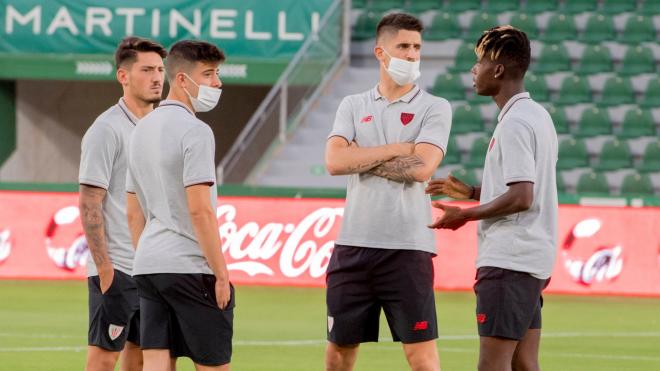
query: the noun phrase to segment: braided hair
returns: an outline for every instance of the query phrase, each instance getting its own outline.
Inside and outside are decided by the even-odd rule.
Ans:
[[[513,74],[513,77],[523,77],[529,66],[531,57],[531,51],[530,42],[527,36],[524,32],[509,25],[500,26],[494,27],[484,32],[475,45],[475,53],[480,61],[486,55],[493,61],[505,65],[506,69]]]

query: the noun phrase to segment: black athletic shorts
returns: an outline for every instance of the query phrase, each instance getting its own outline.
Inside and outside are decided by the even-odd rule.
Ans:
[[[230,285],[231,294],[228,306],[223,311],[218,307],[215,292],[216,276],[205,274],[175,274],[166,273],[160,274],[136,275],[140,302],[141,326],[141,349],[169,349],[171,357],[188,357],[198,364],[208,366],[216,366],[230,363],[232,352],[233,320],[233,309],[235,305],[234,287]]]
[[[523,338],[528,329],[540,329],[542,324],[541,310],[543,305],[542,291],[549,283],[550,279],[537,279],[528,273],[493,267],[482,267],[477,270],[476,281],[474,288],[477,298],[476,314],[479,336],[497,337],[518,340]]]
[[[431,253],[413,250],[401,250],[370,248],[336,245],[332,254],[327,271],[326,281],[327,285],[326,299],[328,320],[327,335],[328,341],[340,345],[346,345],[378,341],[380,311],[383,309],[394,341],[413,343],[436,339],[438,335],[433,286],[434,273]]]
[[[96,346],[108,351],[119,352],[124,348],[126,340],[139,345],[139,305],[137,289],[134,278],[127,274],[118,270],[114,270],[114,275],[111,285],[105,293],[101,294],[99,276],[88,277],[88,286],[89,298],[88,302],[89,312],[88,345]]]

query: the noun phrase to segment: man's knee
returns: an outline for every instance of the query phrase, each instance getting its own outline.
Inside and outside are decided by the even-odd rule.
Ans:
[[[116,364],[118,359],[119,353],[107,351],[97,347],[90,347],[88,350],[88,355],[87,360],[86,371],[99,371],[114,370]]]
[[[344,345],[340,346],[329,342],[326,351],[326,370],[331,371],[350,370],[354,364],[357,354],[359,344],[349,345]]]
[[[435,340],[422,343],[412,344],[404,344],[404,351],[411,370],[416,371],[440,371],[440,364]]]
[[[540,369],[539,363],[536,357],[517,355],[512,361],[512,371],[539,371]]]

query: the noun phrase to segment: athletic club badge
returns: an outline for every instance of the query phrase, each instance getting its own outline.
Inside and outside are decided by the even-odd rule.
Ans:
[[[112,324],[110,324],[108,330],[109,335],[110,339],[114,341],[114,340],[120,336],[123,331],[124,327],[125,326],[119,326]]]
[[[401,113],[400,118],[403,125],[405,126],[410,123],[413,119],[414,118],[414,114],[412,113]]]

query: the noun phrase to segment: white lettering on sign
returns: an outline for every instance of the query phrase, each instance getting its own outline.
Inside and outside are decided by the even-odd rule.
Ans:
[[[236,18],[238,13],[236,10],[230,9],[213,9],[211,12],[210,26],[210,30],[209,30],[211,38],[228,39],[236,39],[237,35],[235,31],[221,30],[228,28],[230,29],[234,27],[235,23],[233,19],[226,19],[229,18]]]
[[[134,31],[135,17],[137,16],[141,16],[145,15],[145,9],[141,8],[117,8],[115,11],[118,16],[123,16],[126,18],[125,25],[125,35],[133,35]]]
[[[95,26],[100,28],[105,36],[111,36],[112,32],[110,27],[110,23],[112,20],[112,13],[109,8],[93,7],[89,7],[86,11],[85,33],[88,35],[92,35],[94,31]]]
[[[20,13],[12,6],[8,5],[6,9],[5,26],[5,32],[8,34],[12,34],[14,30],[14,21],[19,24],[24,26],[31,22],[32,22],[32,30],[33,34],[37,35],[41,33],[41,6],[36,6],[30,11],[24,15]]]
[[[246,39],[251,40],[268,40],[272,39],[272,34],[268,32],[256,32],[254,29],[254,14],[251,10],[247,10],[245,17],[245,35]]]
[[[57,13],[50,24],[48,28],[46,33],[49,35],[53,35],[58,28],[66,28],[70,33],[74,35],[78,35],[79,31],[66,7],[60,7]]]
[[[299,41],[303,40],[303,33],[290,33],[286,31],[286,12],[280,11],[278,14],[278,36],[280,40],[291,41]]]
[[[201,11],[197,9],[193,11],[193,21],[191,22],[183,15],[175,9],[170,10],[169,29],[169,36],[174,38],[178,36],[178,26],[180,26],[190,33],[192,35],[196,37],[201,37]]]
[[[247,78],[248,74],[247,69],[249,65],[243,64],[223,64],[220,69],[220,78],[226,77],[231,78]]]

